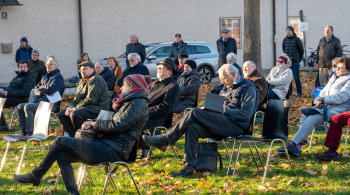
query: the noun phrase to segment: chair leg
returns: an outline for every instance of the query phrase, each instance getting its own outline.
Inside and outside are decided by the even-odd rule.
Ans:
[[[348,129],[346,131],[345,139],[343,153],[342,155],[344,156],[346,152],[347,143],[349,134],[349,126]]]
[[[315,129],[315,127],[312,131],[311,138],[310,138],[308,150],[310,151],[311,149],[312,142],[314,137]]]
[[[16,107],[14,107],[12,113],[10,122],[9,129],[10,129],[14,128],[12,127],[14,115],[16,110],[18,110],[18,108]],[[18,115],[17,113],[17,117],[18,119]],[[17,124],[16,127],[18,126]]]
[[[0,173],[2,171],[6,161],[7,155],[9,149],[10,143],[10,141],[8,141],[7,144],[4,154],[2,158],[0,169]]]
[[[256,143],[254,143],[254,147],[258,156],[260,163],[260,164],[264,171],[264,167],[263,162],[261,158],[260,154],[257,147]]]
[[[77,181],[76,181],[77,183],[78,191],[80,191],[82,185],[83,179],[85,174],[86,166],[85,164],[82,164],[79,169],[77,177]]]
[[[257,171],[259,171],[259,167],[255,158],[255,156],[251,147],[251,145],[252,144],[248,143],[249,149],[251,153],[252,157],[257,169]]]
[[[236,139],[234,139],[232,150],[230,155],[229,156],[229,162],[227,171],[226,176],[230,175],[229,174],[231,165],[234,152],[235,147]]]
[[[28,141],[27,141],[24,146],[23,149],[19,164],[17,169],[16,173],[18,176],[21,170],[22,163],[24,158],[28,143]]]
[[[225,148],[226,152],[228,156],[230,155],[227,145],[225,139],[222,139],[222,142]]]
[[[138,194],[140,195],[141,194],[140,192],[137,184],[129,167],[127,163],[125,162],[114,162],[110,167],[110,168],[107,175],[108,175],[108,178],[110,178],[110,183],[111,181],[112,186],[115,186],[115,190],[116,190],[116,186],[113,180],[112,175],[114,174],[118,174],[116,173],[118,166],[119,165],[125,167],[126,167],[126,168],[131,179],[136,189]],[[106,177],[104,189],[104,194],[105,192],[107,187],[106,183],[107,179]],[[117,165],[115,166],[117,167],[112,169],[111,167]]]
[[[234,176],[237,170],[237,165],[238,161],[241,148],[243,142],[240,142],[239,149],[238,147],[238,152],[236,158],[236,160],[234,166],[233,174],[232,175]]]

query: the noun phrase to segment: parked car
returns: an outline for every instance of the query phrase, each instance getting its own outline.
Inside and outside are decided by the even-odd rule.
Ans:
[[[188,44],[189,58],[197,62],[197,69],[200,75],[200,79],[202,83],[206,83],[211,82],[212,78],[217,77],[218,63],[217,65],[218,59],[218,52],[210,43],[194,41],[185,42]],[[169,54],[172,42],[154,42],[150,43],[145,43],[146,53],[146,59],[144,63],[148,68],[151,76],[153,80],[157,79],[156,74],[157,76],[157,63],[163,60],[169,56]],[[126,68],[126,55],[125,53],[117,57],[123,70],[127,69]],[[100,62],[104,65],[108,64],[106,63],[107,58]]]

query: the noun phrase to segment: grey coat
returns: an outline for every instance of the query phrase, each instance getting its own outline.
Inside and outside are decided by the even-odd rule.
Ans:
[[[291,69],[284,64],[282,67],[280,67],[276,66],[272,68],[269,74],[266,78],[267,81],[270,85],[270,89],[272,89],[275,94],[281,99],[285,99],[286,96],[289,89],[289,86],[291,82],[293,77],[293,73]]]

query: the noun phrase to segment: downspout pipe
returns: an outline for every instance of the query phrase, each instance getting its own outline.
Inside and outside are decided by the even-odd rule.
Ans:
[[[273,59],[272,63],[273,62],[277,59],[276,54],[276,40],[277,42],[276,37],[276,17],[275,4],[276,4],[275,0],[273,0],[272,7],[273,5],[272,9],[273,13],[272,11],[273,15],[273,37],[274,35],[273,40]]]
[[[78,0],[78,6],[79,22],[78,20],[79,24],[79,31],[80,47],[80,54],[82,54],[84,52],[83,37],[82,19],[82,15],[81,0]]]

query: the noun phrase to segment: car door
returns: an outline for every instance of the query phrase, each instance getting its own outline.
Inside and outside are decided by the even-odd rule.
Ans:
[[[148,67],[150,74],[150,75],[152,78],[152,80],[157,79],[157,66],[156,64],[168,57],[170,52],[170,46],[160,46],[160,47],[156,49],[152,52],[150,54],[144,64],[145,65]],[[158,57],[156,59],[152,60],[148,59],[152,56]]]

